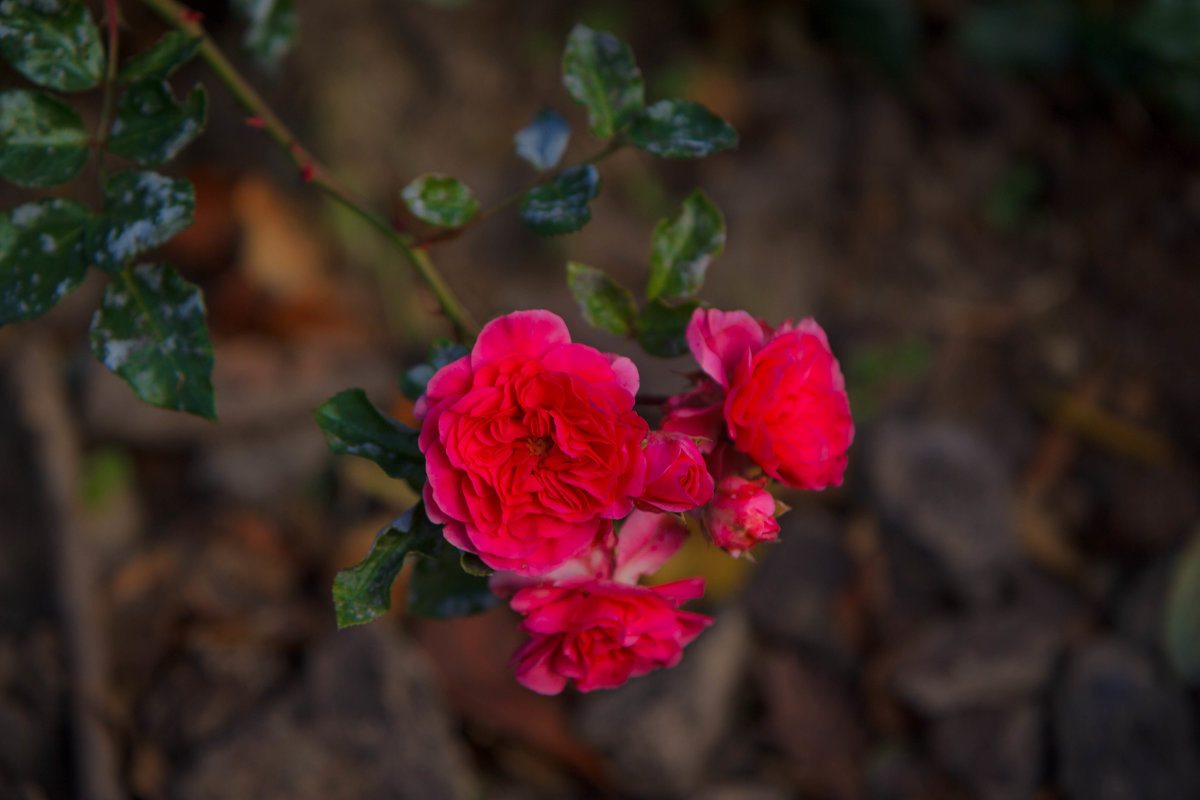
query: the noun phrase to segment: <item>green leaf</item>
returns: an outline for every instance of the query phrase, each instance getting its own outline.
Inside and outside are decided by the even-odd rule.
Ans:
[[[429,173],[420,176],[405,186],[400,195],[411,212],[422,221],[439,227],[454,228],[464,225],[478,213],[479,204],[468,187],[455,178],[439,174]]]
[[[155,166],[170,160],[201,132],[205,124],[207,105],[206,95],[202,86],[198,85],[189,93],[183,104],[179,103],[169,85],[163,81],[141,81],[131,85],[118,101],[116,118],[111,129],[107,147],[112,152],[131,159],[143,166]]]
[[[593,165],[585,164],[565,170],[548,183],[533,188],[522,197],[519,204],[519,213],[523,221],[535,232],[542,235],[556,235],[577,231],[587,223],[591,216],[589,202],[597,196],[599,189],[599,174]]]
[[[1191,683],[1200,682],[1200,532],[1197,532],[1188,546],[1184,549],[1176,565],[1165,608],[1164,625],[1164,644],[1170,662],[1179,675]]]
[[[581,24],[575,26],[568,37],[563,59],[563,83],[570,97],[587,108],[591,131],[600,139],[608,139],[627,125],[644,104],[644,86],[642,77],[629,47],[612,33],[593,30]]]
[[[33,203],[27,203],[0,215],[0,325],[34,318],[44,313],[80,284],[86,273],[87,259],[84,247],[84,233],[92,214],[88,207],[76,201],[67,199],[48,199]]]
[[[694,311],[699,305],[699,301],[690,301],[677,306],[668,306],[660,300],[656,299],[648,303],[635,321],[634,329],[637,340],[644,351],[651,355],[666,358],[670,358],[687,353],[686,329]]]
[[[142,400],[158,407],[189,412],[214,421],[216,416],[211,378],[213,353],[205,322],[205,311],[201,290],[181,278],[175,270],[165,265],[141,264],[117,274],[107,287],[90,329],[91,348],[98,360],[125,380]]]
[[[295,43],[297,28],[297,18],[293,0],[232,0],[233,9],[249,22],[243,41],[243,47],[267,72],[275,72],[283,58]]]
[[[362,389],[350,389],[339,393],[314,410],[314,415],[330,449],[335,453],[359,456],[375,462],[391,477],[406,480],[418,486],[423,482],[425,471],[424,458],[418,447],[418,432],[385,416],[373,406]]]
[[[41,86],[62,91],[78,91],[92,88],[100,82],[104,68],[104,56],[99,32],[83,3],[54,0],[4,0],[0,5],[0,55],[26,78]]]
[[[408,595],[408,611],[414,615],[432,618],[448,618],[468,615],[480,612],[498,604],[501,600],[490,590],[487,576],[468,572],[462,564],[468,555],[444,541],[440,541],[432,555],[416,558],[410,579]]]
[[[570,128],[565,118],[555,111],[548,109],[539,112],[527,126],[515,135],[514,142],[517,155],[539,170],[547,170],[552,168],[558,163],[565,151],[570,137]]]
[[[736,146],[738,140],[736,131],[730,124],[698,103],[682,99],[661,100],[643,110],[633,121],[628,134],[630,143],[645,151],[668,158],[698,158]]]
[[[710,260],[722,252],[725,239],[725,227],[721,212],[701,190],[695,190],[684,200],[680,214],[673,220],[662,219],[658,222],[653,233],[650,272],[647,288],[647,298],[652,300],[659,297],[670,300],[681,299],[695,295],[702,287]]]
[[[567,263],[567,279],[568,285],[586,321],[591,325],[617,335],[629,335],[638,311],[631,293],[601,270],[572,261]]]
[[[85,130],[80,115],[71,107],[43,93],[30,90],[10,90],[0,93],[0,176],[23,187],[38,188],[54,186],[72,179],[82,168],[88,157],[89,136]]]
[[[415,507],[379,531],[368,554],[359,564],[339,571],[335,577],[332,592],[338,627],[342,628],[369,622],[387,612],[391,606],[391,587],[402,568],[406,557],[412,552],[429,553],[442,540],[441,527],[428,520],[420,502]]]
[[[133,170],[126,170],[107,180],[104,186],[104,214],[96,219],[92,227],[89,247],[97,267],[112,272],[120,270],[134,258],[162,244],[193,223],[194,191],[191,183],[184,179],[175,179],[152,172]]]
[[[119,82],[128,84],[143,81],[163,81],[179,67],[195,55],[203,41],[202,37],[189,35],[181,31],[169,31],[163,35],[153,47],[129,59],[121,70],[118,76]]]

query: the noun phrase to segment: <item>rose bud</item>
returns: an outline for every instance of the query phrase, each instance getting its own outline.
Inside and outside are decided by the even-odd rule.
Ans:
[[[644,450],[647,464],[645,490],[636,503],[642,509],[669,512],[684,512],[706,504],[712,497],[714,482],[707,469],[704,458],[694,441],[684,434],[655,431],[650,434]]]
[[[780,527],[775,517],[776,501],[765,489],[766,477],[751,481],[732,474],[722,479],[717,487],[715,496],[707,511],[705,521],[714,543],[737,558],[761,542],[776,540]]]

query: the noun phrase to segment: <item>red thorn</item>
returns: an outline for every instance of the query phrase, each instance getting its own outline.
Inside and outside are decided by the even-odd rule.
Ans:
[[[200,24],[204,17],[203,13],[195,10],[188,9],[180,12],[180,18],[185,22]]]
[[[311,163],[307,163],[301,166],[300,171],[301,176],[304,181],[311,181],[315,177],[316,171],[316,167]]]
[[[252,128],[261,128],[265,127],[265,123],[262,117],[255,115],[247,118],[245,121],[248,126]]]

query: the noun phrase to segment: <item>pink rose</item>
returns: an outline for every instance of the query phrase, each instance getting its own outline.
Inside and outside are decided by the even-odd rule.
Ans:
[[[682,649],[713,621],[710,617],[678,610],[681,603],[702,595],[704,578],[693,578],[653,587],[638,586],[610,580],[584,579],[564,584],[533,587],[518,591],[510,605],[525,617],[520,628],[532,636],[514,655],[513,662],[517,679],[529,689],[544,694],[557,694],[573,679],[581,692],[613,687],[658,668],[675,666],[682,658]]]
[[[769,475],[794,488],[817,490],[841,484],[854,431],[843,377],[823,330],[810,317],[793,327],[789,322],[781,325],[759,351],[747,351],[734,368],[724,406],[725,421],[736,447],[753,458]]]
[[[688,325],[687,338],[691,350],[703,370],[715,384],[726,389],[722,411],[726,429],[738,450],[750,456],[769,475],[797,489],[820,489],[841,484],[854,431],[843,377],[823,330],[811,317],[796,324],[787,322],[772,331],[768,325],[742,311],[725,312],[713,309],[697,309]],[[678,398],[663,423],[664,430],[696,429],[711,418],[711,408],[705,404],[713,394],[702,386]]]
[[[765,489],[766,477],[751,481],[734,475],[723,478],[718,487],[713,501],[707,510],[706,523],[714,544],[736,557],[741,555],[761,542],[777,540],[780,527],[775,517],[776,501]]]
[[[422,423],[419,444],[428,464],[424,498],[430,520],[444,525],[444,537],[459,549],[478,554],[487,565],[528,575],[544,574],[575,556],[610,530],[610,520],[626,516],[642,493],[646,466],[641,446],[649,427],[633,409],[639,378],[632,361],[572,342],[562,319],[546,310],[515,312],[486,324],[470,354],[444,367],[433,376],[413,412]]]
[[[712,497],[714,482],[706,467],[703,455],[691,438],[682,434],[655,431],[650,434],[644,450],[646,457],[647,467],[644,492],[637,502],[639,508],[666,512],[684,512],[706,504]]]

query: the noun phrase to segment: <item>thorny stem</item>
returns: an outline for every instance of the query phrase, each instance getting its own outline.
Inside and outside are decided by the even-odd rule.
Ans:
[[[117,0],[105,0],[105,10],[108,36],[107,61],[101,112],[99,124],[95,139],[97,146],[97,162],[101,183],[104,178],[103,162],[109,127],[111,121],[118,62],[120,12]]]
[[[455,239],[466,231],[519,201],[530,189],[526,189],[510,196],[483,211],[461,226],[437,233],[414,242],[414,247],[427,248],[431,245]],[[579,164],[561,169],[534,185],[534,188],[547,184],[569,169],[588,164],[593,165],[602,161],[625,146],[626,142],[621,137],[617,137],[601,150]]]
[[[221,83],[228,89],[238,103],[251,114],[249,125],[259,128],[290,157],[304,179],[380,231],[418,273],[435,296],[442,310],[461,339],[470,340],[477,334],[479,327],[442,278],[427,253],[418,249],[386,219],[365,205],[301,144],[296,137],[222,53],[200,23],[200,14],[173,0],[140,0],[177,30],[202,39],[198,53]],[[116,0],[105,0],[113,5]]]

